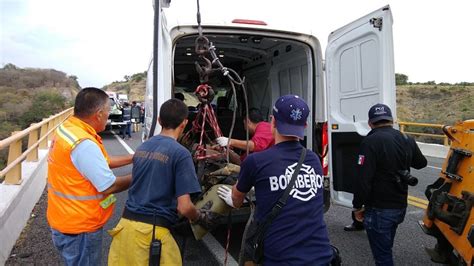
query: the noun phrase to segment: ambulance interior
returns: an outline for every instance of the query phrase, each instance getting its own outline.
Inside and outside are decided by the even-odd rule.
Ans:
[[[308,148],[321,149],[318,145],[321,141],[316,140],[318,133],[313,136],[313,132],[318,132],[311,121],[315,121],[314,108],[314,95],[312,75],[313,69],[311,48],[305,43],[286,39],[256,35],[218,34],[211,35],[205,34],[209,41],[213,43],[216,48],[216,53],[224,66],[233,69],[243,78],[245,77],[245,84],[248,100],[248,108],[259,108],[266,121],[270,121],[273,104],[278,97],[287,94],[296,94],[306,100],[311,110],[304,142]],[[228,136],[232,125],[232,118],[235,110],[236,118],[232,138],[241,139],[246,138],[243,122],[245,115],[245,99],[241,87],[236,87],[237,103],[233,101],[233,91],[228,79],[219,72],[211,76],[208,83],[213,89],[216,94],[212,103],[220,127],[224,136]],[[199,84],[199,76],[195,66],[195,61],[201,62],[195,54],[195,42],[197,35],[190,35],[179,38],[176,42],[174,48],[174,93],[180,92],[185,95],[185,102],[189,107],[191,121],[193,117],[193,113],[197,112],[198,99],[193,92]],[[187,123],[189,128],[191,123]]]

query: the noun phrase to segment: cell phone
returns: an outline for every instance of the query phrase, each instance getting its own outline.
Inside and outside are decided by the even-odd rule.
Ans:
[[[153,238],[150,244],[149,255],[149,266],[159,266],[160,264],[161,250],[161,246],[162,244],[160,240],[156,239]]]

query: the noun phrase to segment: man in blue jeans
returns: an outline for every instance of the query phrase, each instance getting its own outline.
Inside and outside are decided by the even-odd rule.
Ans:
[[[355,218],[359,221],[363,220],[374,259],[377,265],[389,266],[393,264],[392,249],[397,228],[399,224],[403,222],[407,206],[408,184],[413,185],[411,177],[409,173],[410,167],[421,169],[427,165],[427,161],[414,140],[408,137],[392,127],[393,121],[391,110],[387,105],[377,104],[371,107],[368,114],[369,118],[368,122],[371,130],[361,144],[358,160],[359,181],[355,186],[353,205]]]

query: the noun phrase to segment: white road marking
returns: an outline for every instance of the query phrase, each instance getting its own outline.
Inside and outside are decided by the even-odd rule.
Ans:
[[[209,233],[202,238],[203,242],[207,247],[214,257],[218,262],[220,265],[224,265],[224,260],[225,250],[219,242]],[[227,265],[231,266],[238,265],[237,261],[230,255],[232,254],[228,254],[227,263]]]
[[[426,167],[436,169],[436,170],[440,170],[443,168],[433,166],[429,166],[429,165]]]
[[[119,142],[125,149],[129,154],[134,154],[133,148],[132,150],[129,145],[120,137],[114,132],[116,131],[111,130],[111,132]]]

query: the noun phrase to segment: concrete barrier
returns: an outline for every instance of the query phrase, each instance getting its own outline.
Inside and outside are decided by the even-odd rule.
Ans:
[[[422,153],[426,156],[440,158],[446,158],[450,149],[449,146],[446,146],[438,144],[431,144],[427,143],[417,142],[418,146],[419,146]]]
[[[25,226],[30,216],[31,211],[38,201],[44,190],[46,184],[47,168],[47,156],[48,150],[39,150],[38,162],[22,162],[22,183],[19,185],[8,185],[0,184],[0,265],[4,265],[9,256],[12,249]]]

